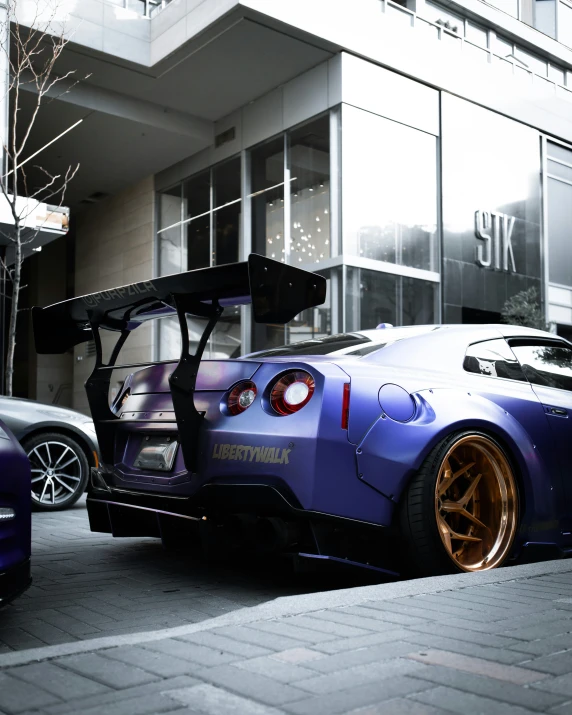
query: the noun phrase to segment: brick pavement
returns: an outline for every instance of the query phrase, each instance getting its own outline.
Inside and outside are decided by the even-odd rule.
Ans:
[[[333,715],[340,712],[361,715],[432,715],[439,713],[518,715],[537,713],[572,714],[572,560],[509,568],[488,574],[470,574],[398,584],[382,584],[359,589],[292,597],[176,629],[133,635],[129,645],[114,644],[112,639],[97,639],[79,644],[92,650],[61,655],[55,647],[0,656],[0,712],[51,715],[82,712],[91,715],[128,715],[200,713],[211,715]]]
[[[434,715],[438,713],[521,715],[536,713],[572,714],[572,560],[519,566],[482,574],[469,574],[270,599],[257,596],[260,605],[232,611],[194,623],[179,618],[178,627],[152,631],[153,622],[127,635],[103,629],[98,636],[84,634],[64,644],[0,653],[0,714],[51,715],[82,713],[89,715],[130,715],[200,713],[208,715],[334,715],[341,712],[362,715]]]
[[[295,579],[286,571],[267,572],[260,565],[244,564],[232,566],[208,565],[181,552],[166,552],[158,539],[113,539],[110,535],[90,533],[84,499],[74,509],[53,513],[35,513],[33,517],[33,586],[12,605],[0,611],[0,653],[68,642],[199,622],[242,607],[255,605],[277,597],[316,590],[315,581]],[[335,579],[320,585],[324,588],[340,587],[344,581]]]

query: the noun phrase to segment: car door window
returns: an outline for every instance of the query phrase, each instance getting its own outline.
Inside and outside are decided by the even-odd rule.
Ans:
[[[504,339],[495,339],[477,343],[469,346],[466,353],[463,366],[466,371],[491,377],[496,377],[521,381],[527,380],[514,354]]]
[[[526,377],[532,384],[572,391],[572,349],[562,344],[554,343],[540,343],[520,344],[511,344],[512,349],[518,360]]]

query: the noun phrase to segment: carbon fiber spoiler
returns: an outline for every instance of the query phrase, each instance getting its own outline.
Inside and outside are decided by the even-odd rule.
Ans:
[[[153,363],[133,365],[116,365],[119,354],[131,332],[146,321],[174,314],[178,316],[182,340],[181,357],[169,379],[179,437],[187,469],[191,472],[196,470],[198,437],[203,416],[195,407],[193,397],[199,365],[209,338],[225,306],[252,303],[254,321],[261,323],[286,323],[302,311],[323,304],[326,294],[326,279],[318,275],[253,253],[246,262],[216,266],[172,275],[75,298],[44,308],[32,308],[32,317],[36,351],[41,354],[63,353],[77,345],[90,340],[95,341],[96,355],[95,366],[86,383],[86,391],[100,446],[102,462],[112,468],[116,428],[120,420],[109,406],[109,389],[112,371],[121,367],[142,367]],[[190,351],[187,315],[206,318],[207,323],[194,355]],[[120,333],[108,361],[104,363],[100,329]]]
[[[131,331],[145,321],[177,313],[177,302],[186,306],[190,315],[198,307],[202,316],[207,305],[218,303],[220,307],[252,303],[254,321],[261,323],[286,323],[305,309],[322,304],[325,298],[326,282],[323,277],[252,253],[247,262],[229,264],[171,275],[74,298],[45,308],[33,307],[32,316],[36,351],[41,354],[63,353],[77,345],[93,339],[93,326],[112,331]]]

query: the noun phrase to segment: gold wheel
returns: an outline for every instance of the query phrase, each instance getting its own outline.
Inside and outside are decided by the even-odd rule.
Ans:
[[[516,530],[518,515],[516,482],[508,460],[500,448],[489,438],[476,434],[462,437],[449,448],[440,466],[435,489],[435,508],[437,525],[442,542],[449,556],[462,571],[479,571],[491,569],[502,563],[511,548]]]

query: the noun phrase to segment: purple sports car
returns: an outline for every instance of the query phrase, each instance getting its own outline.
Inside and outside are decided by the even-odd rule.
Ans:
[[[29,586],[30,582],[31,524],[31,511],[30,496],[31,480],[30,465],[25,453],[13,435],[4,424],[0,422],[0,607],[5,605]]]
[[[323,303],[326,281],[319,276],[252,254],[248,262],[203,269],[78,298],[33,312],[36,343],[39,352],[61,352],[87,339],[95,339],[98,360],[86,387],[103,457],[101,467],[93,470],[88,505],[91,529],[119,536],[153,535],[180,545],[192,533],[204,543],[222,543],[228,550],[258,548],[292,554],[297,560],[320,559],[355,564],[395,574],[431,574],[492,569],[508,561],[572,551],[572,345],[550,333],[512,326],[478,325],[390,327],[311,340],[230,360],[200,362],[207,340],[225,306],[251,302],[255,322],[285,323],[303,310]],[[180,361],[135,366],[111,406],[108,399],[110,377],[122,345],[142,321],[177,313],[183,338]],[[209,323],[196,350],[191,354],[186,315],[206,317]],[[107,363],[103,361],[99,330],[117,331],[118,343]]]

